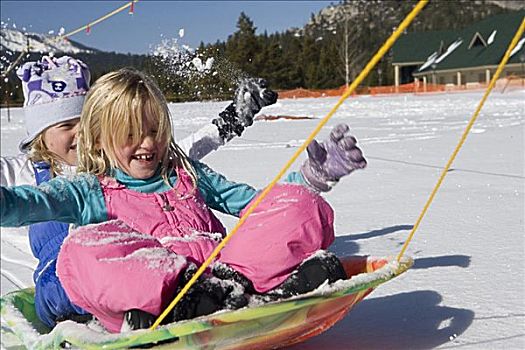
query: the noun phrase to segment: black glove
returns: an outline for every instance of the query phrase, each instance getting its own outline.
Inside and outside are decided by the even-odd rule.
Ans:
[[[254,116],[264,107],[273,104],[277,101],[278,94],[268,88],[268,84],[266,80],[258,78],[249,78],[241,80],[237,89],[232,103],[227,106],[225,110],[219,113],[219,117],[212,120],[212,123],[216,125],[219,131],[219,135],[226,141],[230,140],[236,135],[240,137],[245,128],[252,125]]]

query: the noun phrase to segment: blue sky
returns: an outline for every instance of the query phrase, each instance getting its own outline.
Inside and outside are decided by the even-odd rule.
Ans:
[[[107,51],[142,53],[148,52],[164,38],[179,38],[179,30],[184,28],[184,35],[178,42],[195,48],[202,41],[207,43],[219,40],[223,41],[236,30],[236,22],[242,10],[253,20],[258,33],[282,31],[291,27],[300,27],[307,23],[312,13],[316,13],[321,9],[330,5],[331,1],[164,1],[142,0],[135,4],[135,15],[130,15],[124,11],[93,27],[89,36],[84,32],[75,35],[70,38],[88,46]],[[14,24],[19,29],[25,28],[28,32],[47,33],[52,30],[57,34],[62,26],[67,33],[84,25],[123,5],[126,1],[18,1],[0,0],[1,20],[11,28]]]

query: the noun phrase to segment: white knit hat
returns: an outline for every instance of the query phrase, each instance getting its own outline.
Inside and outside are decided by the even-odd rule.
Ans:
[[[86,93],[89,89],[90,77],[89,69],[82,61],[66,56],[58,58],[50,58],[44,55],[41,60],[34,62],[27,62],[17,70],[17,75],[21,79],[25,101],[24,102],[24,111],[27,136],[19,143],[19,149],[23,152],[28,152],[27,146],[45,129],[55,124],[80,117]]]

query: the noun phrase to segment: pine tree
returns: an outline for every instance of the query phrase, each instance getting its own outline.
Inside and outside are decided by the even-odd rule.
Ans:
[[[232,63],[236,64],[239,69],[245,72],[250,76],[257,75],[257,68],[255,62],[255,58],[259,51],[260,47],[259,47],[257,38],[255,34],[256,28],[250,18],[243,12],[241,12],[237,25],[238,30],[232,35],[228,39],[225,52],[227,56]]]

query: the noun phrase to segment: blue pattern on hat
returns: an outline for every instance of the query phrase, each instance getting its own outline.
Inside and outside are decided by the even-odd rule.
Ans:
[[[80,117],[85,95],[89,89],[90,75],[88,67],[81,61],[68,56],[64,56],[57,58],[51,58],[44,55],[39,61],[26,63],[16,71],[21,80],[24,94],[24,109],[27,137],[21,141],[19,147],[21,151],[26,152],[28,146],[42,131],[55,124]]]

